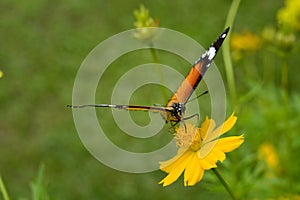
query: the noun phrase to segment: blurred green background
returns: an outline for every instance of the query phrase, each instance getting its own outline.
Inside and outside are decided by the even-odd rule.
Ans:
[[[160,171],[143,174],[132,174],[120,172],[103,165],[90,155],[81,142],[75,128],[71,110],[64,107],[72,102],[72,87],[78,69],[89,52],[103,40],[118,33],[133,28],[134,19],[133,12],[143,3],[149,10],[152,17],[158,18],[160,27],[170,28],[188,35],[206,47],[213,41],[222,30],[231,4],[230,0],[174,1],[69,1],[53,1],[39,0],[19,1],[0,1],[1,18],[0,23],[0,69],[3,73],[0,83],[0,172],[11,199],[31,198],[30,182],[37,177],[39,166],[43,163],[45,167],[44,185],[51,199],[190,199],[195,198],[210,199],[214,198],[225,199],[230,198],[211,172],[206,172],[202,181],[194,187],[187,188],[183,187],[182,179],[170,186],[165,188],[157,184],[166,174]],[[261,42],[258,48],[250,50],[236,49],[232,54],[237,57],[233,62],[237,94],[237,100],[232,100],[228,92],[228,116],[234,109],[239,118],[233,134],[245,133],[245,143],[235,152],[231,153],[219,170],[240,199],[299,198],[300,190],[299,156],[300,151],[299,120],[300,103],[299,86],[299,30],[293,32],[295,39],[286,46],[277,43],[273,40],[264,43],[263,32],[268,27],[276,32],[278,27],[276,16],[279,9],[284,6],[284,0],[255,0],[241,2],[231,33],[242,34],[246,31],[256,35]],[[132,63],[151,62],[151,54],[146,51],[140,51],[141,56],[132,55],[125,59],[116,61],[107,73],[117,74],[115,78],[122,75],[117,66],[121,64],[130,67]],[[187,62],[174,56],[170,56],[158,51],[158,56],[175,68],[177,64],[184,76],[187,72]],[[160,92],[150,98],[137,97],[144,93],[138,90],[134,104],[166,103]],[[221,51],[215,61],[226,83],[226,72]],[[99,103],[109,103],[109,88],[103,98],[99,97]],[[288,69],[287,82],[282,81],[284,69]],[[107,131],[115,132],[115,127],[107,125]],[[267,159],[276,160],[273,167]],[[266,154],[261,145],[267,143]]]

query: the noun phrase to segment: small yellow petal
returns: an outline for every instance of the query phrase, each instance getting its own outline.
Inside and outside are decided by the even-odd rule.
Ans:
[[[224,123],[221,127],[222,127],[222,131],[221,134],[223,134],[227,132],[231,129],[232,129],[232,128],[235,124],[237,120],[237,117],[233,115],[235,114],[233,112],[232,114]]]
[[[197,182],[196,183],[201,181],[203,177],[204,173],[204,169],[202,168],[200,168],[197,179]],[[202,166],[200,164],[199,162],[199,166]]]
[[[217,137],[222,135],[230,130],[235,124],[237,120],[237,118],[238,117],[234,116],[234,112],[225,122],[212,132],[215,132],[211,134],[214,135],[218,136]]]
[[[170,159],[166,161],[160,162],[159,165],[160,163],[160,168],[162,171],[169,172],[174,168],[172,167],[176,167],[179,164],[184,160],[188,158],[189,157],[189,153],[191,152],[187,151],[183,151],[185,152],[179,151],[181,150],[180,148],[178,152],[177,155]]]
[[[190,161],[187,165],[184,173],[184,183],[188,182],[194,175],[194,173],[198,170],[196,169],[200,166],[197,166],[198,162],[197,163],[198,158],[196,153],[193,153],[193,155]]]
[[[218,159],[214,153],[214,150],[213,150],[204,158],[203,159],[205,160],[213,166],[214,165],[217,163]]]
[[[168,175],[162,180],[158,183],[160,184],[163,184],[163,186],[167,186],[171,184],[177,180],[184,170],[192,157],[194,153],[195,152],[188,151],[183,155],[187,155],[181,157],[176,161],[172,164],[171,170],[170,170]]]
[[[187,186],[192,186],[199,182],[202,178],[204,173],[204,169],[201,167],[200,160],[197,155],[198,154],[194,153],[193,157],[189,163],[188,164],[185,170],[184,175],[184,185]]]
[[[204,144],[209,142],[213,140],[227,132],[235,125],[237,119],[236,115],[235,117],[233,112],[232,115],[221,125],[210,133],[208,134],[206,138],[204,138]]]
[[[201,126],[201,128],[202,128],[206,130],[208,129],[210,122],[209,118],[208,117],[207,115],[204,121]]]
[[[211,156],[210,158],[209,154],[204,158],[199,158],[199,154],[200,156],[199,151],[197,155],[200,160],[200,161],[202,168],[206,170],[209,169],[216,167],[217,167],[216,163],[216,159],[215,161]]]
[[[204,143],[201,148],[198,154],[199,158],[201,159],[205,157],[212,151],[214,147],[217,142],[217,140],[214,140],[207,143]]]
[[[225,153],[217,148],[215,148],[210,152],[212,153],[208,154],[208,157],[215,162],[219,161],[223,162],[226,158],[226,157]]]
[[[206,121],[204,121],[199,129],[200,133],[202,138],[204,138],[211,133],[214,128],[215,130],[216,125],[215,121],[211,119],[208,119],[207,115],[205,120]]]
[[[215,167],[217,166],[214,164],[209,163],[208,161],[204,159],[200,159],[199,162],[202,167],[204,170],[208,170]]]
[[[234,150],[240,146],[244,141],[244,136],[243,134],[239,136],[233,136],[219,139],[215,147],[216,148],[224,152],[230,152]]]

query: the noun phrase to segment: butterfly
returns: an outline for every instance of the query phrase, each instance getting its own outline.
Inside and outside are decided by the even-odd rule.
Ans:
[[[96,107],[105,107],[130,111],[147,111],[161,114],[167,123],[168,122],[177,124],[181,121],[188,119],[194,116],[184,117],[184,115],[186,108],[186,104],[193,92],[196,88],[202,79],[205,73],[209,67],[216,55],[223,42],[228,34],[230,28],[228,27],[220,34],[216,41],[212,43],[208,50],[204,52],[201,56],[193,65],[191,69],[177,90],[173,95],[168,102],[166,106],[153,106],[131,105],[105,104],[97,104],[75,105],[68,105],[67,107],[75,108]]]

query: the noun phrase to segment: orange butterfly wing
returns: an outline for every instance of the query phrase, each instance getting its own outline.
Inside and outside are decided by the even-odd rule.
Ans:
[[[228,33],[229,29],[229,26],[218,38],[210,47],[195,63],[190,71],[177,90],[168,102],[166,107],[178,107],[179,103],[182,108],[179,110],[174,109],[175,111],[167,115],[167,121],[180,121],[182,116],[180,115],[184,112],[185,108],[184,106],[202,79],[202,78],[213,60],[222,44]],[[178,112],[176,116],[174,112]]]

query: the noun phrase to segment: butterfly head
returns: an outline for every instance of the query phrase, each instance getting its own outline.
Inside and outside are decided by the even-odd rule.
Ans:
[[[185,110],[186,108],[184,103],[173,102],[171,106],[172,109],[168,117],[169,119],[169,121],[177,122],[181,121],[185,112]]]

